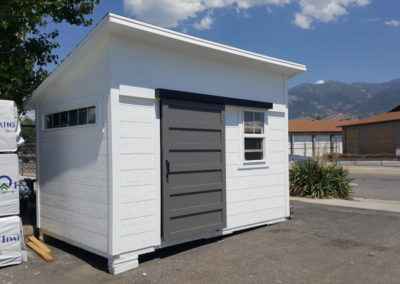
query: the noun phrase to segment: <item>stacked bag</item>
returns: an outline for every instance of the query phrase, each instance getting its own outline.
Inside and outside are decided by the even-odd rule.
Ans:
[[[20,128],[18,120],[18,114],[17,109],[13,101],[0,100],[0,267],[11,265],[19,264],[26,260],[26,253],[24,243],[22,225],[21,220],[19,216],[20,212],[19,203],[19,164],[17,152],[17,148],[20,141]]]

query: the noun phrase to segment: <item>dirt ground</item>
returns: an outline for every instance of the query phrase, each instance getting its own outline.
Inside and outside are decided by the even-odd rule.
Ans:
[[[211,241],[204,241],[162,250],[142,258],[138,269],[116,276],[110,275],[103,271],[106,264],[103,259],[78,249],[55,242],[53,247],[56,257],[55,263],[47,264],[31,253],[27,264],[0,269],[0,283],[168,283],[384,283],[399,283],[400,275],[400,214],[332,207],[294,202],[293,206],[294,218],[288,222],[266,227],[262,227]]]

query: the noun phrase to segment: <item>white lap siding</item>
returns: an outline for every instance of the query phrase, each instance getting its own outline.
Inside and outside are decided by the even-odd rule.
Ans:
[[[160,156],[159,119],[157,115],[158,104],[155,99],[146,99],[127,96],[120,96],[118,113],[119,121],[118,174],[119,182],[117,191],[118,197],[118,229],[117,240],[115,244],[117,253],[139,250],[160,245],[160,221],[161,217],[160,206],[160,185],[159,180]]]
[[[49,234],[82,246],[87,249],[103,255],[107,255],[108,247],[108,176],[107,172],[108,158],[106,132],[104,125],[103,101],[96,97],[92,97],[70,102],[51,110],[42,109],[43,114],[66,110],[92,105],[96,105],[96,125],[90,125],[44,130],[42,124],[39,124],[39,156],[40,162],[38,174],[40,182],[40,228]]]
[[[227,232],[236,230],[253,225],[265,223],[284,218],[289,216],[288,203],[288,151],[286,145],[288,134],[286,108],[282,106],[267,112],[267,116],[265,128],[266,137],[265,148],[266,163],[258,168],[249,168],[243,167],[242,153],[241,115],[242,109],[238,107],[231,107],[227,106],[225,112],[226,134],[226,168],[227,220]]]

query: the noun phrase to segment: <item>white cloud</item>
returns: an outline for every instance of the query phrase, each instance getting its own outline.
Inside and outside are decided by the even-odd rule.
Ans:
[[[326,81],[324,80],[319,80],[314,83],[314,84],[318,85],[322,85],[326,83]]]
[[[214,19],[210,16],[212,15],[208,15],[204,17],[200,20],[201,21],[195,23],[193,27],[199,30],[209,30],[211,28],[214,21]]]
[[[291,2],[291,0],[178,0],[124,0],[124,8],[127,13],[147,22],[166,27],[174,27],[178,26],[180,22],[193,18],[204,12],[211,12],[215,9],[233,7],[239,10],[245,10],[256,6],[285,5]]]
[[[334,21],[338,18],[344,15],[348,14],[348,9],[351,7],[360,7],[368,5],[371,2],[368,0],[298,0],[300,7],[300,12],[296,13],[294,23],[301,28],[306,29],[310,29],[315,21],[326,23]]]
[[[400,20],[387,20],[389,21],[385,21],[385,25],[393,27],[400,27]]]
[[[195,19],[205,13],[209,14],[194,24],[195,28],[206,29],[211,28],[214,20],[210,15],[215,9],[230,8],[235,8],[238,12],[259,6],[263,6],[269,9],[273,6],[284,6],[293,3],[298,3],[300,10],[294,14],[294,24],[303,29],[311,29],[314,22],[320,22],[327,23],[335,20],[339,17],[347,14],[350,7],[360,7],[368,5],[371,0],[178,0],[124,0],[124,5],[126,13],[132,15],[141,20],[165,27],[176,27],[183,21],[190,19]]]
[[[300,13],[296,13],[295,16],[294,23],[299,27],[303,29],[309,29],[311,28],[312,20],[311,18],[304,15]]]

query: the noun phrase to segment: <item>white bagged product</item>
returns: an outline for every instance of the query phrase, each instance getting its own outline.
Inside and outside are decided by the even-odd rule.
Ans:
[[[11,217],[6,217],[0,218],[0,267],[19,264],[26,260],[27,255],[25,249],[21,222],[20,218],[16,216]]]
[[[5,100],[0,100],[0,152],[13,152],[17,151],[17,147],[19,142],[20,127],[18,117],[18,112],[15,104],[13,101]]]
[[[0,218],[4,216],[19,215],[19,192],[18,187],[19,171],[19,167],[18,156],[15,154],[0,154]]]

